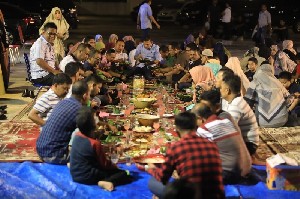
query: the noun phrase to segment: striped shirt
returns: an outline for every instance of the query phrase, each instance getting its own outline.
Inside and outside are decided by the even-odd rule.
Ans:
[[[40,36],[34,43],[30,49],[30,67],[32,79],[35,79],[42,78],[48,75],[50,73],[49,72],[40,67],[36,62],[37,59],[42,59],[51,67],[55,68],[55,55],[53,46],[48,42],[47,42],[43,36]]]
[[[251,142],[257,145],[259,144],[259,130],[257,122],[255,115],[253,111],[248,104],[243,98],[244,97],[235,97],[237,98],[233,99],[231,103],[228,103],[226,100],[222,99],[222,109],[225,111],[229,112],[238,124],[240,128],[243,138],[245,142]]]
[[[229,119],[227,117],[231,117],[229,113],[223,112],[222,116],[226,116],[226,118],[221,118],[217,115],[213,115],[208,118],[205,123],[200,126],[197,130],[197,135],[203,137],[210,135],[209,139],[215,141],[218,147],[220,155],[222,162],[222,167],[223,171],[229,171],[236,174],[240,176],[248,174],[250,172],[251,166],[250,156],[246,147],[244,143],[240,132],[238,127]]]
[[[33,105],[33,109],[37,110],[42,118],[46,121],[52,112],[53,109],[59,101],[63,100],[57,96],[54,91],[51,88],[39,98],[37,100],[34,106]]]

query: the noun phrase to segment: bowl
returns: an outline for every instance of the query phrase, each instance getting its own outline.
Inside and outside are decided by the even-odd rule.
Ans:
[[[135,108],[142,109],[150,107],[156,100],[155,98],[132,98],[132,101],[135,107]]]
[[[139,115],[137,117],[138,121],[141,126],[150,126],[152,127],[154,122],[160,121],[159,120],[160,117],[156,115],[144,114]]]

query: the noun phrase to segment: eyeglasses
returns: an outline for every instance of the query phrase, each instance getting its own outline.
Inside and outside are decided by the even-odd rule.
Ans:
[[[52,36],[50,35],[54,36],[57,36],[57,33],[50,32],[46,32],[48,33],[48,35]]]

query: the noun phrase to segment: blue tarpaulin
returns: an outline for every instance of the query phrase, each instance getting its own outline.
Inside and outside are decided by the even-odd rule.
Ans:
[[[135,181],[130,184],[116,187],[114,191],[110,192],[104,190],[97,186],[85,185],[73,182],[70,173],[69,168],[65,166],[42,163],[22,162],[24,163],[0,163],[0,199],[13,198],[28,198],[32,199],[37,198],[41,198],[45,199],[50,198],[68,198],[66,199],[78,198],[82,199],[89,198],[103,198],[107,199],[111,198],[118,199],[124,199],[128,198],[133,199],[141,199],[145,198],[149,199],[153,196],[147,187],[147,183],[150,177],[147,173],[138,170],[134,165],[128,166],[122,164],[118,165],[123,169],[127,169],[134,177]],[[241,196],[244,198],[262,198],[266,199],[271,198],[281,199],[286,198],[300,198],[300,192],[290,191],[276,191],[268,190],[265,184],[262,182],[252,186],[235,185],[225,186],[226,197],[237,197]],[[261,167],[260,169],[265,169],[265,167]]]

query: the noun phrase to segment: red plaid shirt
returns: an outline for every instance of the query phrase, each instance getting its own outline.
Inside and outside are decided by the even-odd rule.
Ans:
[[[179,141],[173,144],[167,149],[166,156],[166,161],[160,167],[148,170],[149,173],[164,184],[168,182],[174,170],[176,170],[181,178],[185,178],[189,181],[194,183],[198,183],[201,188],[201,192],[203,196],[207,196],[210,198],[224,198],[224,190],[222,180],[222,169],[221,162],[219,154],[218,149],[215,143],[208,140],[204,138],[197,136],[195,132],[183,136]]]

